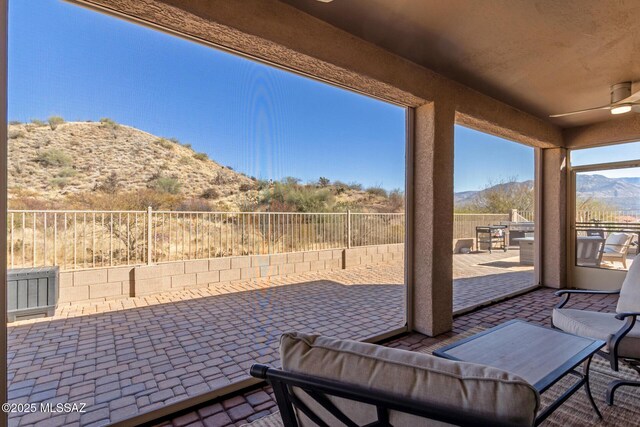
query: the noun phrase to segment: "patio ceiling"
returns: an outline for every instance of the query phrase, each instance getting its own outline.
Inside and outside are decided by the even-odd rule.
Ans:
[[[609,103],[609,85],[624,81],[640,81],[640,63],[636,54],[640,48],[640,4],[636,1],[569,0],[558,2],[554,0],[520,1],[516,2],[505,0],[477,2],[461,0],[348,0],[335,0],[327,4],[316,0],[281,0],[301,10],[348,32],[495,98],[542,118],[550,114],[599,106]],[[551,120],[561,127],[580,126],[606,120],[616,120],[607,110]],[[634,89],[640,89],[640,83]]]

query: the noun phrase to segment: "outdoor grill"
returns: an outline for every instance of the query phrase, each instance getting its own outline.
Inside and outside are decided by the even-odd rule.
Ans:
[[[495,243],[499,244],[498,249],[502,249],[505,253],[508,249],[507,242],[508,226],[504,225],[491,225],[487,226],[476,226],[476,249],[481,250],[481,244],[488,244],[489,253],[491,253]]]

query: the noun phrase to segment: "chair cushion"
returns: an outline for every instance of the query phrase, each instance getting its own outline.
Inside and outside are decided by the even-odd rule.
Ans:
[[[468,363],[451,361],[422,353],[412,352],[359,342],[298,333],[287,333],[282,336],[280,346],[282,366],[284,370],[337,381],[399,396],[429,405],[433,404],[448,405],[463,411],[487,415],[518,425],[533,425],[540,397],[534,388],[518,376],[495,368]],[[375,421],[375,407],[344,399],[331,397],[333,403],[357,423],[363,425]],[[393,411],[389,419],[393,426],[433,426],[447,424]],[[325,420],[330,425],[336,425],[335,419],[301,391],[297,390],[295,394]],[[298,414],[302,426],[316,426],[302,414]]]
[[[627,273],[622,285],[618,302],[616,309],[617,313],[630,312],[640,312],[640,255],[637,255],[634,260]]]
[[[629,242],[631,235],[627,233],[610,233],[605,242],[605,249],[608,253],[609,251],[613,252],[622,253],[626,248]]]
[[[624,255],[623,253],[618,250],[617,250],[612,247],[606,247],[603,249],[603,253],[606,254],[614,255],[619,257],[623,257]]]
[[[606,341],[624,325],[624,321],[615,318],[615,313],[605,313],[592,311],[573,309],[566,309],[554,309],[552,315],[553,325],[562,330],[577,335],[594,339],[598,339]],[[619,344],[618,351],[619,357],[640,358],[640,323],[637,323],[634,327]],[[608,352],[610,350],[605,346],[604,350]]]

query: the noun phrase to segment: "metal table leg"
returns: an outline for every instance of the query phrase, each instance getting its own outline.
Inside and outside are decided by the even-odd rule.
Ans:
[[[591,405],[596,413],[599,419],[602,419],[602,416],[594,400],[590,389],[589,376],[589,371],[591,362],[593,356],[591,356],[587,359],[586,359],[583,365],[583,375],[585,382],[585,391],[589,400]]]

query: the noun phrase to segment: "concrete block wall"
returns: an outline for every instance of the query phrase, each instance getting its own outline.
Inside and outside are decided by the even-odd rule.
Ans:
[[[382,245],[361,247],[345,249],[344,252],[344,268],[349,268],[386,262],[397,261],[404,260],[404,244],[391,244],[389,245]]]
[[[136,296],[144,296],[169,291],[218,286],[223,283],[244,280],[282,276],[301,273],[343,269],[404,259],[404,244],[395,244],[343,249],[334,249],[267,255],[230,257],[172,262],[148,265],[92,269],[60,273],[59,305],[83,302],[98,302]]]
[[[199,287],[209,287],[234,281],[273,277],[312,271],[321,271],[343,268],[343,250],[319,250],[314,251],[269,255],[247,256],[220,258],[165,263],[155,265],[134,267],[134,296],[140,296],[175,290],[180,290]]]
[[[133,283],[133,273],[134,267],[130,266],[122,267],[102,268],[65,272],[61,272],[59,276],[59,290],[58,305],[90,301],[96,302],[130,297]]]

